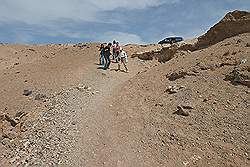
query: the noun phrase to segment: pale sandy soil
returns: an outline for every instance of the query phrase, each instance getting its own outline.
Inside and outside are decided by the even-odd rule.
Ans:
[[[130,57],[128,65],[129,73],[122,71],[116,71],[117,65],[112,62],[110,70],[104,71],[98,64],[98,44],[92,43],[73,45],[0,45],[0,162],[0,166],[74,166],[141,167],[245,167],[249,167],[249,146],[250,66],[250,34],[249,29],[250,21],[248,12],[235,11],[226,15],[224,19],[213,27],[203,36],[187,43],[183,42],[179,45],[128,45],[123,47]],[[27,96],[23,95],[25,89],[33,92]]]

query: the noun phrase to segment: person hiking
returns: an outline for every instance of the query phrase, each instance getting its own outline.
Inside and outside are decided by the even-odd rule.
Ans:
[[[99,47],[100,55],[99,64],[102,65],[104,65],[104,44],[101,44],[100,49]]]
[[[126,72],[128,72],[128,69],[126,63],[128,63],[128,57],[125,51],[121,48],[119,52],[119,56],[118,56],[120,60],[119,59],[118,66],[118,70],[120,70],[121,63],[122,65],[123,63]]]
[[[112,47],[112,53],[113,57],[112,55],[112,60],[116,59],[115,58],[115,51],[116,45],[116,41],[114,39]]]
[[[115,53],[114,58],[117,64],[120,60],[119,59],[120,47],[119,42],[116,42],[116,47],[114,48],[115,50],[114,51]]]
[[[104,55],[105,61],[104,70],[105,70],[109,69],[110,63],[111,48],[112,44],[110,42],[104,49]]]

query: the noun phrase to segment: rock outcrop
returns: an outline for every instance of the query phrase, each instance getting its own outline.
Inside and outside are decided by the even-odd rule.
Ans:
[[[217,43],[227,38],[235,36],[239,34],[247,33],[250,32],[250,12],[242,11],[236,11],[238,10],[231,12],[227,13],[223,19],[218,23],[216,24],[211,28],[203,35],[198,38],[198,42],[196,44],[196,49],[206,48],[207,47]]]
[[[156,59],[160,62],[164,62],[168,61],[173,58],[175,54],[179,51],[188,51],[188,52],[206,48],[219,42],[227,38],[228,38],[241,34],[250,32],[250,13],[245,11],[239,11],[235,10],[237,11],[230,12],[218,23],[216,24],[209,30],[203,35],[191,41],[186,41],[178,43],[172,45],[162,46],[164,47],[160,50],[155,50],[144,52],[133,54],[132,57],[138,57],[139,59],[146,60],[151,60]]]

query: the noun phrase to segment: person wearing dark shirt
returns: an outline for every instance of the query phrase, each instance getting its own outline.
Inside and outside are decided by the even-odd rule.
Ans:
[[[101,44],[101,47],[99,48],[100,54],[100,60],[99,64],[102,65],[104,65],[104,44]]]
[[[110,63],[111,48],[112,44],[110,42],[104,49],[104,53],[105,63],[104,67],[105,71],[107,69],[109,69]]]
[[[112,56],[113,54],[112,59],[113,61],[115,56],[115,55],[116,41],[114,39],[112,47]]]

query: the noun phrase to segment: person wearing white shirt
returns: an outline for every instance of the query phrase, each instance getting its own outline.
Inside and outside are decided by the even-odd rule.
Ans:
[[[118,70],[120,70],[121,64],[119,63],[122,63],[123,64],[126,71],[127,73],[128,71],[128,69],[126,64],[128,63],[128,57],[125,51],[121,48],[120,47],[120,51],[118,57],[119,55],[120,60],[118,64]]]

